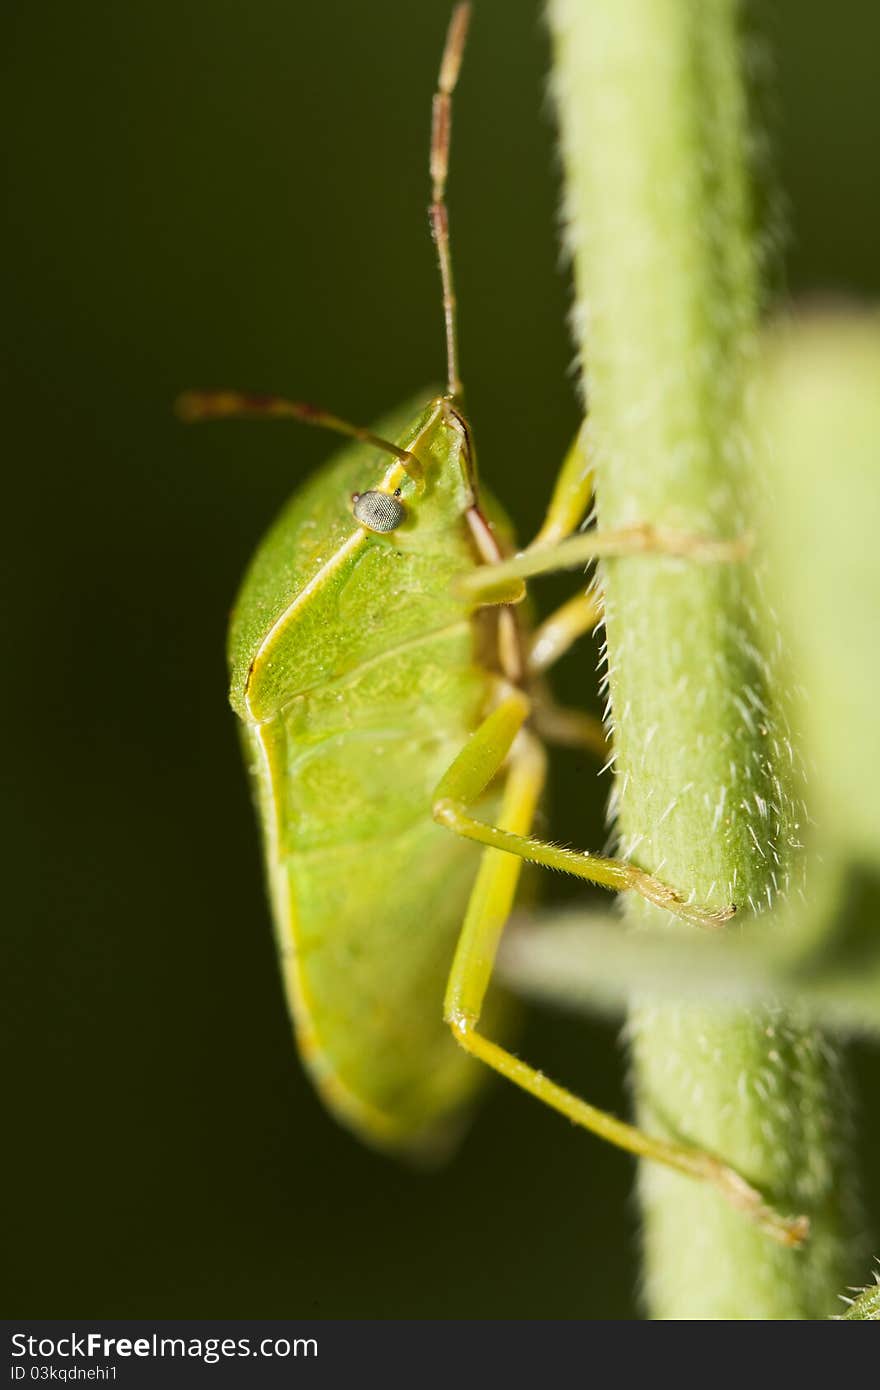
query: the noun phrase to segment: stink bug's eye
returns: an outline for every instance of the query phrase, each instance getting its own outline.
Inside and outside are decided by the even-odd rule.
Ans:
[[[364,527],[374,532],[381,533],[391,532],[401,525],[406,515],[405,507],[398,499],[397,493],[391,495],[374,490],[359,494],[354,494],[352,498],[352,508],[355,519]]]

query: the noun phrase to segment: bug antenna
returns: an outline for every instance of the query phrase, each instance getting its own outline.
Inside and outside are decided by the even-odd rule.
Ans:
[[[447,372],[447,393],[454,398],[461,392],[458,364],[456,304],[452,271],[448,215],[446,197],[451,131],[452,96],[459,74],[470,17],[470,3],[460,3],[455,6],[450,21],[440,67],[437,88],[433,98],[430,167],[432,186],[432,199],[429,212],[432,235],[437,248],[442,284],[446,342]]]
[[[188,391],[178,397],[175,406],[178,417],[186,423],[233,418],[287,418],[329,430],[363,442],[394,456],[414,480],[422,482],[423,470],[417,459],[408,451],[366,428],[351,423],[311,404],[273,395],[260,395],[229,391]]]

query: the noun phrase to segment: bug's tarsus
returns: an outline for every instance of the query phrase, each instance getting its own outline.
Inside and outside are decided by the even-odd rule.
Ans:
[[[470,17],[470,3],[456,4],[451,17],[439,73],[437,88],[433,100],[430,163],[432,198],[429,212],[432,234],[437,248],[441,276],[446,339],[447,371],[447,392],[453,399],[461,393],[458,365],[456,305],[452,269],[446,191],[450,150],[452,96],[458,79]]]

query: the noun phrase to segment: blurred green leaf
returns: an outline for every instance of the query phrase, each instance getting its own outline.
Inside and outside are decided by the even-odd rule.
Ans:
[[[808,765],[810,813],[818,823],[809,836],[816,855],[880,864],[880,723],[878,719],[880,572],[880,315],[831,312],[788,323],[769,336],[759,375],[758,410],[761,467],[766,476],[762,539],[772,560],[768,596],[782,618],[790,659],[791,720],[803,731]]]

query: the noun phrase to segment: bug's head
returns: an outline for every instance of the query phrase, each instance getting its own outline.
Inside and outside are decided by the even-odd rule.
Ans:
[[[379,536],[399,532],[402,537],[425,537],[459,523],[464,512],[473,507],[476,492],[470,431],[465,417],[447,396],[438,396],[431,401],[403,434],[398,456],[375,487],[353,493],[350,500],[353,517],[363,528]]]

